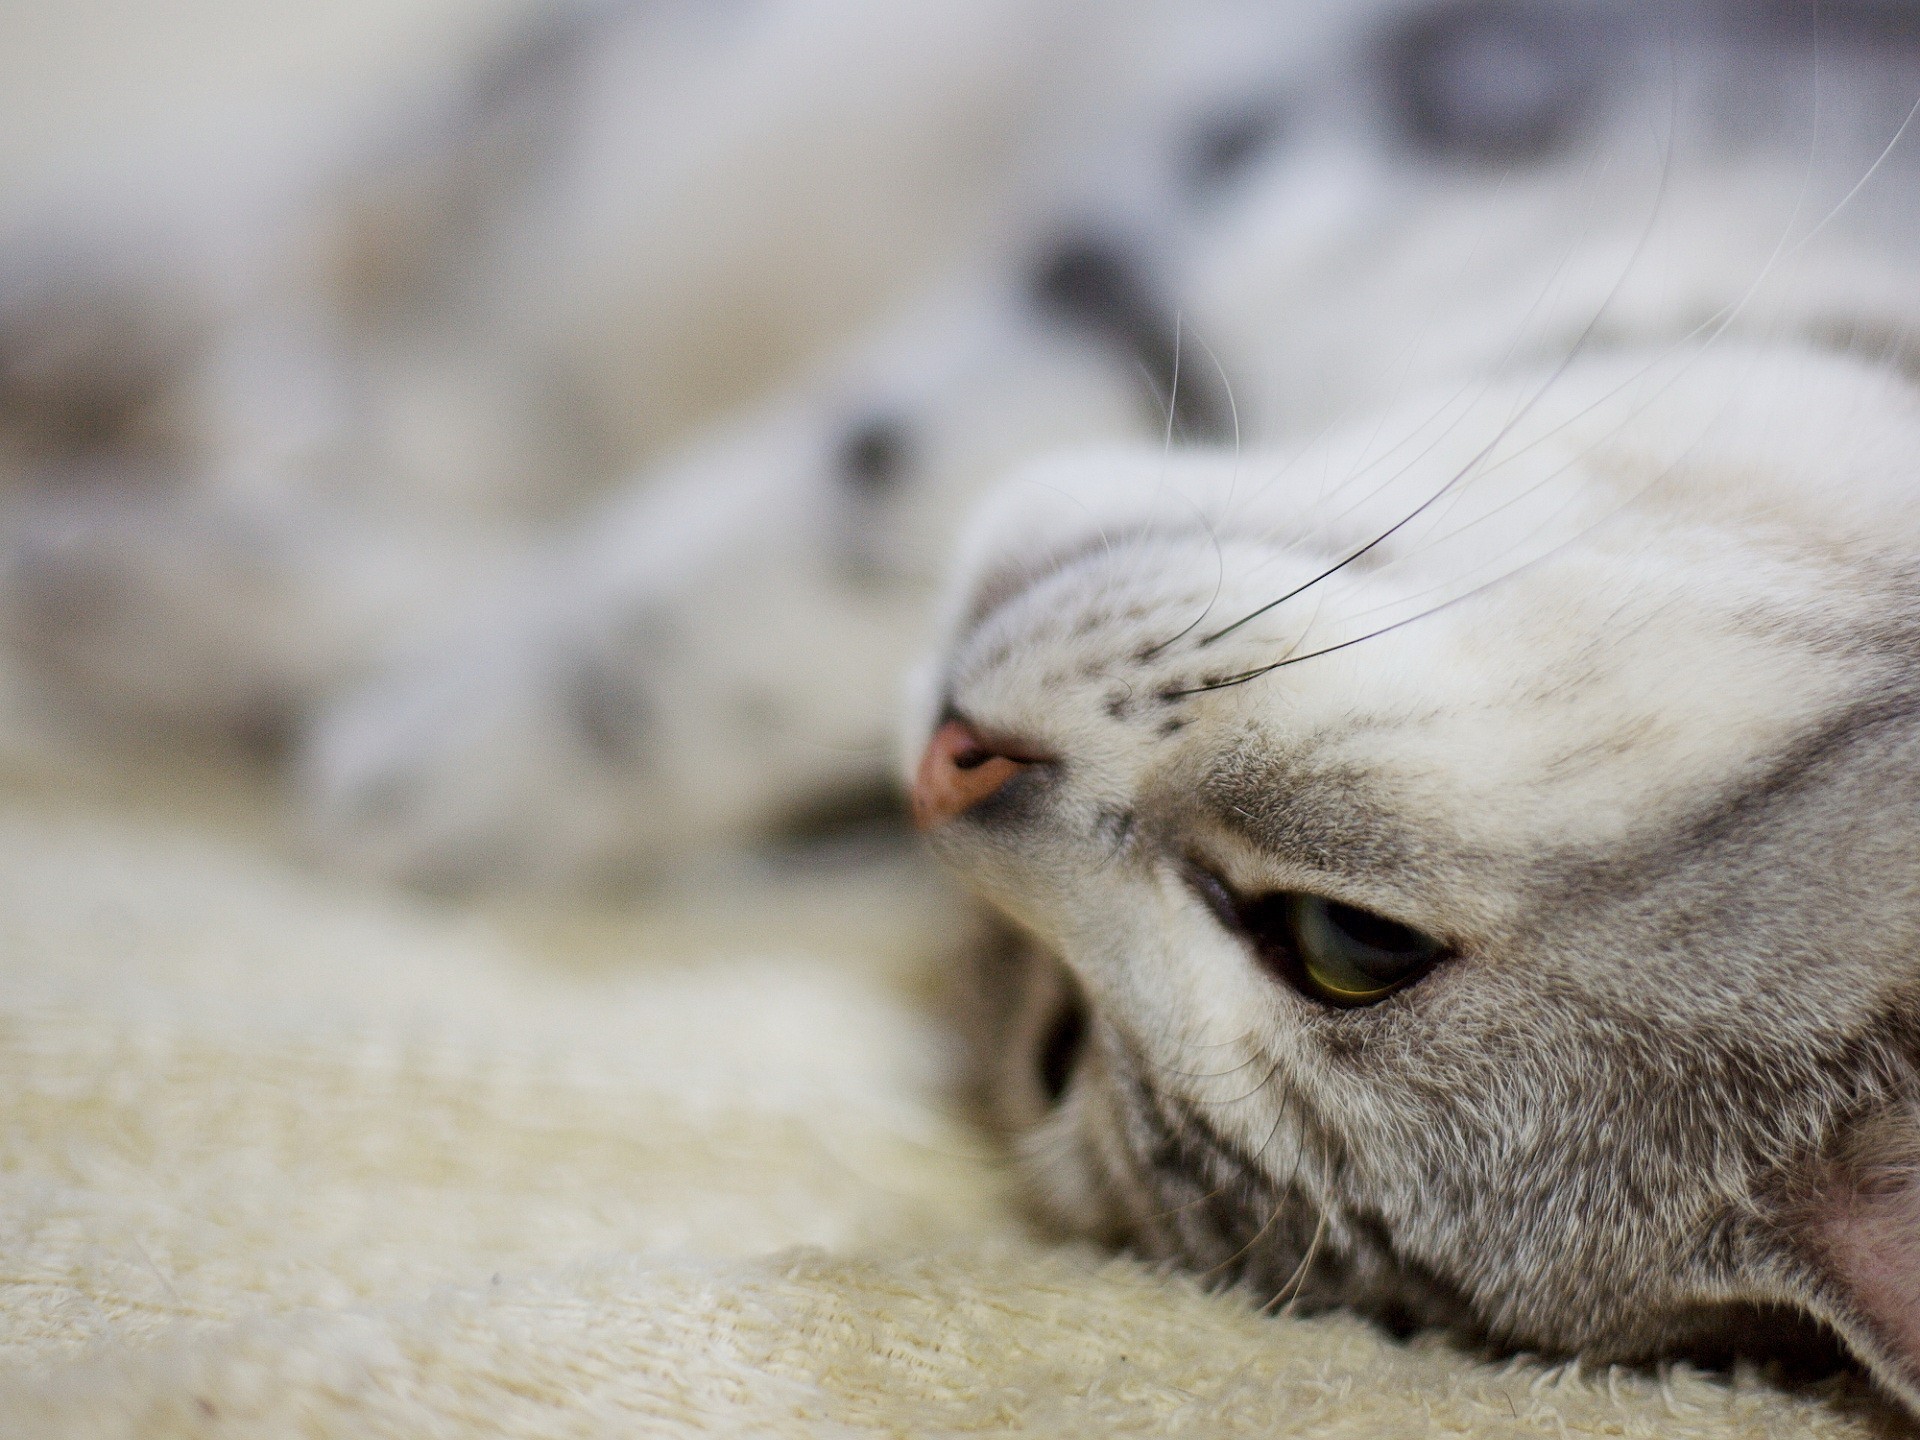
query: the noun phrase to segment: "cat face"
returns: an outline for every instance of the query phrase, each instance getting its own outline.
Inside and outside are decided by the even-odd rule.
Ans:
[[[977,526],[917,723],[915,800],[934,847],[1046,950],[1000,999],[999,1090],[1040,1205],[1058,1224],[1127,1241],[1280,1303],[1351,1305],[1396,1326],[1441,1325],[1504,1345],[1616,1358],[1747,1349],[1828,1326],[1910,1404],[1920,1384],[1920,883],[1915,882],[1916,635],[1920,609],[1912,504],[1920,398],[1885,372],[1806,351],[1685,348],[1577,361],[1558,373],[1446,395],[1284,456],[1085,455],[1010,481]]]

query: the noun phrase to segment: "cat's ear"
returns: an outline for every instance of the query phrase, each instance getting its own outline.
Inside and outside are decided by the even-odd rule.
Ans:
[[[1884,1386],[1920,1412],[1920,1107],[1905,1103],[1857,1122],[1807,1178],[1789,1221],[1799,1267],[1812,1290],[1811,1307],[1827,1321]]]

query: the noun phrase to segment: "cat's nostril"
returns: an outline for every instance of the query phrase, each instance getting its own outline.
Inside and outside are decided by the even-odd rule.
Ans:
[[[986,739],[965,721],[954,717],[938,727],[920,761],[912,791],[912,810],[916,825],[924,831],[961,815],[991,797],[1038,758],[1030,753]]]

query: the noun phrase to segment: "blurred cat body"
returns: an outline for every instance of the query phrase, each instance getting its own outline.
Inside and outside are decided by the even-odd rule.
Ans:
[[[1817,86],[1796,67],[1807,51],[1704,21],[1696,31],[1621,19],[1616,8],[1482,5],[1408,5],[1347,19],[1268,70],[1257,98],[1285,121],[1227,171],[1195,178],[1190,126],[1169,120],[1156,140],[1128,147],[1134,183],[1058,220],[990,265],[944,282],[823,376],[745,416],[588,520],[554,561],[497,599],[438,660],[404,664],[325,716],[306,755],[316,817],[339,853],[401,874],[564,881],[648,863],[676,847],[755,834],[877,775],[890,719],[887,678],[911,656],[953,533],[981,491],[1022,456],[1097,438],[1234,446],[1314,431],[1438,383],[1471,388],[1577,350],[1719,333],[1802,336],[1884,352],[1920,313],[1920,282],[1897,176],[1912,173],[1905,153],[1882,155],[1909,105],[1913,65],[1833,48],[1823,63],[1827,128],[1804,127]],[[1543,74],[1511,107],[1411,115],[1408,88],[1446,90],[1449,47],[1518,45]],[[1717,89],[1729,52],[1770,75],[1766,128]],[[1565,73],[1563,26],[1588,47]],[[1210,111],[1252,113],[1245,96]]]
[[[538,555],[547,525],[615,484],[650,485],[649,469],[736,408],[818,370],[865,329],[939,277],[979,268],[1039,203],[1146,212],[1135,147],[1252,70],[1277,43],[1266,7],[1244,0],[879,5],[867,0],[639,4],[582,0],[540,12],[478,63],[452,72],[379,121],[356,112],[265,155],[206,157],[57,205],[0,249],[0,469],[6,472],[4,605],[15,646],[80,709],[231,733],[300,722],[325,695],[365,672],[397,633],[433,630],[451,608]]]

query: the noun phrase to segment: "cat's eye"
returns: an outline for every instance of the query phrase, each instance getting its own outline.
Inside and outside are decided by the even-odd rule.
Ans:
[[[1316,993],[1333,1004],[1362,1005],[1377,1001],[1427,972],[1443,953],[1442,944],[1423,933],[1367,911],[1304,893],[1288,897],[1289,919],[1304,978]]]
[[[1196,865],[1190,869],[1196,889],[1223,923],[1246,939],[1265,967],[1309,997],[1329,1005],[1348,1008],[1374,1004],[1424,976],[1449,953],[1442,942],[1414,928],[1366,910],[1307,893],[1273,892],[1249,898],[1238,897],[1212,872]]]

